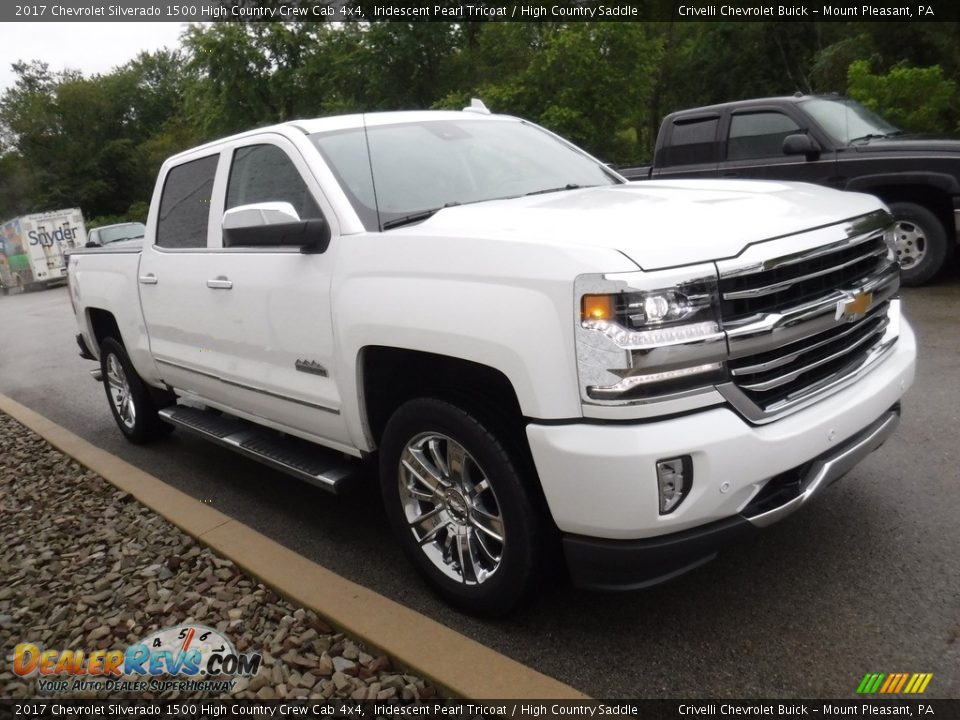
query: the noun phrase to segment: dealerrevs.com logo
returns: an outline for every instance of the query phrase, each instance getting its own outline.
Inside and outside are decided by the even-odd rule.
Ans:
[[[15,675],[26,678],[38,675],[39,689],[43,692],[98,690],[121,692],[161,691],[165,689],[226,691],[232,689],[233,681],[194,680],[211,676],[253,676],[258,672],[262,659],[260,653],[238,653],[231,642],[217,630],[199,625],[184,625],[158,631],[123,650],[42,649],[35,643],[21,643],[14,648],[13,669]],[[182,678],[178,680],[159,680],[161,676]]]
[[[933,673],[867,673],[861,681],[857,689],[857,694],[923,694],[933,677]]]

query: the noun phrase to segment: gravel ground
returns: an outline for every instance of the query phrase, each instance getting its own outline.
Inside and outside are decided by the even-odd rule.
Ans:
[[[259,673],[251,678],[236,678],[236,686],[221,698],[277,698],[428,699],[436,696],[435,688],[421,679],[394,669],[391,660],[336,632],[311,610],[294,606],[121,491],[50,446],[43,439],[0,412],[0,526],[4,531],[0,556],[0,698],[40,697],[36,674],[26,680],[12,673],[13,648],[27,641],[49,649],[124,649],[158,630],[192,622],[214,628],[232,640],[239,652],[260,652],[264,656]],[[150,693],[60,692],[59,697],[153,698]],[[157,697],[192,699],[210,695],[169,690]]]

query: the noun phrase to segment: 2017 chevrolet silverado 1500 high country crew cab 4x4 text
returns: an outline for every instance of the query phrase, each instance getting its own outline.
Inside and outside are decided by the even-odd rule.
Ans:
[[[161,167],[142,246],[80,250],[70,255],[69,278],[83,352],[99,359],[109,406],[123,434],[140,443],[177,426],[333,491],[349,481],[359,461],[379,462],[382,500],[397,540],[430,584],[452,602],[473,612],[505,612],[521,600],[561,551],[574,582],[592,588],[638,588],[672,577],[709,559],[725,541],[789,515],[884,442],[898,424],[901,397],[914,378],[915,341],[897,300],[899,269],[887,244],[891,218],[877,198],[809,185],[708,180],[630,183],[561,138],[528,122],[481,112],[385,113],[296,121],[231,137],[174,156]]]
[[[895,219],[894,248],[901,264],[903,284],[918,285],[927,282],[949,263],[960,237],[960,139],[918,136],[903,132],[858,103],[836,95],[812,96],[799,94],[795,96],[746,100],[674,112],[663,120],[657,140],[654,165],[620,170],[630,180],[722,177],[813,182],[830,187],[873,194],[887,204]]]

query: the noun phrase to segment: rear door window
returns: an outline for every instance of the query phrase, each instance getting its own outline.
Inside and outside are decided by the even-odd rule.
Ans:
[[[159,247],[175,249],[206,247],[211,194],[219,156],[213,155],[176,166],[167,175],[160,204],[156,243]]]

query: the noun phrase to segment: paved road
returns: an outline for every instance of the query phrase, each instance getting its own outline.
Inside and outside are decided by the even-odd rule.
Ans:
[[[608,595],[579,592],[567,587],[544,588],[543,600],[509,620],[492,622],[465,617],[446,607],[424,588],[389,539],[384,516],[368,486],[340,499],[179,432],[148,449],[128,445],[113,424],[101,387],[86,375],[92,364],[77,358],[72,311],[64,288],[0,299],[0,390],[108,450],[343,575],[421,611],[498,650],[597,697],[850,697],[865,672],[933,672],[928,695],[960,698],[960,288],[960,281],[952,278],[930,287],[905,292],[906,311],[918,330],[921,348],[918,381],[906,399],[903,425],[893,439],[815,503],[745,545],[732,549],[704,568],[666,586],[643,593]]]

